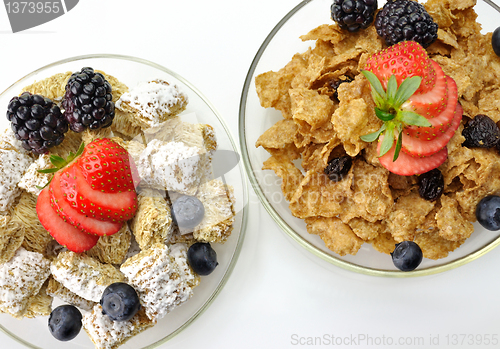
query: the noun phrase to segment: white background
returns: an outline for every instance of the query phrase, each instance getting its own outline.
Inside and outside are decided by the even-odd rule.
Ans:
[[[309,337],[322,337],[323,341],[313,347],[369,347],[384,348],[383,342],[393,341],[395,348],[400,337],[409,344],[423,338],[423,345],[406,345],[412,348],[489,348],[493,345],[480,345],[478,339],[500,337],[500,250],[495,250],[477,260],[457,269],[433,276],[407,279],[391,279],[358,275],[330,265],[302,249],[282,232],[261,206],[255,194],[250,190],[249,225],[240,258],[226,286],[208,310],[187,329],[160,348],[297,348]],[[178,73],[200,89],[217,108],[237,138],[239,101],[243,83],[252,60],[263,40],[280,19],[300,1],[296,0],[258,0],[246,1],[224,0],[198,1],[192,0],[133,1],[119,0],[80,0],[79,4],[65,15],[41,26],[12,35],[5,11],[0,8],[0,91],[33,70],[60,59],[83,54],[108,53],[137,56],[160,64]],[[22,346],[0,333],[0,348],[22,348]],[[340,337],[345,345],[328,345],[329,336]],[[368,341],[350,341],[369,336],[374,345],[367,345]],[[458,338],[458,344],[452,345],[453,338]]]

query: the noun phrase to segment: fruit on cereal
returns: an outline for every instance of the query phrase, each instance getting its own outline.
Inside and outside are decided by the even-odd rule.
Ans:
[[[194,272],[200,275],[209,275],[214,271],[218,264],[217,259],[217,255],[209,243],[197,242],[189,247],[187,255],[189,265],[190,265]]]
[[[484,148],[488,148],[495,147],[499,143],[500,137],[500,129],[494,121],[486,115],[482,114],[478,114],[471,120],[466,124],[461,134],[466,138],[462,145],[470,148],[479,147]]]
[[[172,216],[174,221],[178,226],[182,230],[191,230],[201,223],[205,214],[205,210],[203,204],[197,197],[193,196],[186,195],[182,196],[175,201],[172,206]]]
[[[404,241],[397,244],[394,250],[391,254],[393,262],[396,267],[402,271],[411,271],[417,268],[421,263],[423,258],[423,254],[421,249],[418,244],[412,241]]]
[[[64,135],[68,130],[68,124],[61,112],[59,107],[48,98],[36,94],[34,95],[28,92],[24,92],[18,97],[13,97],[8,104],[7,113],[7,119],[11,122],[11,126],[17,139],[21,141],[23,148],[36,154],[41,154],[46,153],[52,147],[60,144],[64,139]]]
[[[333,158],[324,169],[324,173],[328,176],[329,179],[335,182],[340,181],[343,177],[347,175],[349,171],[352,166],[352,158],[346,155],[337,158]]]
[[[128,284],[123,282],[115,282],[105,288],[100,301],[100,305],[102,306],[103,314],[108,316],[113,321],[129,321],[137,312],[141,306],[138,295],[134,288]]]
[[[374,19],[374,14],[378,6],[377,0],[334,0],[331,6],[331,14],[332,18],[341,28],[350,32],[354,32],[360,29],[365,29],[370,26]]]
[[[485,229],[493,231],[500,230],[500,196],[494,195],[489,195],[482,199],[479,203],[476,208],[476,217],[478,221]]]
[[[94,130],[109,127],[114,119],[115,111],[115,106],[112,100],[112,89],[110,84],[101,73],[96,72],[90,67],[84,67],[78,72],[72,74],[67,83],[65,89],[65,94],[63,98],[62,105],[64,109],[64,115],[69,123],[71,130],[75,132],[82,132],[88,128]]]
[[[351,77],[343,75],[344,76],[339,77],[339,79],[334,80],[330,81],[329,85],[334,91],[334,92],[331,97],[332,98],[338,101],[338,90],[339,86],[343,83],[348,83],[353,81],[353,79]]]
[[[402,41],[414,41],[418,42],[425,48],[434,42],[437,38],[438,25],[433,20],[423,5],[411,0],[398,0],[394,1],[388,1],[378,13],[375,19],[375,25],[378,35],[382,37],[386,42],[388,47]]]
[[[438,199],[442,195],[444,188],[444,177],[439,169],[436,168],[428,172],[419,175],[418,180],[418,184],[419,186],[418,191],[420,196],[426,200],[430,201],[434,201]]]
[[[61,179],[61,187],[66,201],[74,208],[78,207],[81,213],[89,217],[105,221],[116,222],[122,222],[133,218],[137,209],[137,195],[135,190],[119,192],[120,193],[106,193],[99,190],[94,190],[87,182],[84,177],[80,168],[75,164],[67,169]]]
[[[80,311],[75,306],[66,304],[59,306],[52,311],[49,317],[48,321],[48,325],[50,333],[57,339],[61,341],[68,341],[74,339],[79,333],[81,329],[82,325],[82,315]]]
[[[67,175],[66,171],[64,172],[57,172],[54,176],[49,187],[50,195],[50,199],[52,206],[58,215],[66,222],[70,223],[75,227],[87,233],[101,236],[112,235],[118,232],[122,228],[122,224],[119,222],[110,222],[98,220],[87,216],[82,213],[75,208],[74,208],[65,200],[61,186],[65,182],[60,180]]]
[[[102,138],[93,141],[87,145],[77,163],[86,181],[94,190],[98,190],[105,193],[117,193],[134,191],[136,186],[134,182],[138,177],[138,172],[135,164],[125,149],[114,141],[106,138]]]
[[[497,56],[500,56],[500,27],[496,29],[495,30],[492,35],[492,47],[494,51]]]
[[[90,249],[98,242],[99,236],[88,234],[76,228],[58,216],[51,204],[49,188],[45,187],[40,193],[37,199],[36,210],[39,220],[42,225],[58,243],[66,247],[73,252],[80,253]]]

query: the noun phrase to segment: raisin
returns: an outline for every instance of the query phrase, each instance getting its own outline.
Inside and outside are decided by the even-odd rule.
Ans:
[[[349,171],[352,165],[352,158],[348,156],[342,156],[337,158],[333,158],[328,164],[324,171],[330,180],[337,182],[341,180]]]
[[[339,87],[342,83],[349,83],[353,81],[353,80],[351,77],[342,75],[338,80],[333,80],[329,82],[330,87],[335,91],[332,96],[331,98],[338,101],[338,93],[337,91]]]
[[[467,123],[462,132],[462,135],[466,138],[462,145],[470,148],[479,147],[484,148],[488,148],[495,147],[499,143],[500,137],[500,129],[492,119],[487,116],[482,114],[478,114],[471,120]]]
[[[418,181],[419,187],[418,191],[420,196],[424,199],[430,201],[434,201],[438,199],[441,195],[444,189],[444,179],[442,174],[437,168],[422,174],[418,176]]]

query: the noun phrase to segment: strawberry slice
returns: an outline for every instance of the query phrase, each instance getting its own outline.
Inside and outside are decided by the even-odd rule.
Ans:
[[[444,134],[451,125],[456,114],[456,102],[458,95],[456,82],[451,78],[447,76],[446,78],[448,89],[446,107],[441,113],[433,117],[431,116],[420,114],[425,116],[432,126],[428,127],[409,126],[405,127],[404,132],[407,135],[425,140],[432,140]]]
[[[446,161],[448,153],[447,147],[443,148],[439,151],[430,156],[422,157],[414,157],[401,151],[396,161],[393,161],[395,146],[393,146],[388,152],[379,158],[379,160],[383,167],[395,174],[406,176],[424,173],[438,167]],[[382,142],[378,142],[378,151],[380,151],[380,146]]]
[[[107,193],[92,189],[91,185],[86,181],[79,166],[74,165],[66,169],[60,179],[62,192],[67,202],[74,208],[78,207],[81,213],[89,217],[104,221],[117,222],[121,222],[132,219],[137,209],[136,196],[135,190],[115,193]]]
[[[115,142],[106,138],[101,139],[97,139],[87,145],[77,162],[84,177],[88,184],[95,190],[99,190],[106,193],[117,193],[135,190],[134,179],[138,178],[138,172],[134,162],[125,149]]]
[[[425,49],[419,44],[413,41],[403,41],[387,48],[372,55],[367,61],[364,69],[373,72],[380,81],[384,89],[387,90],[387,84],[390,77],[395,74],[398,86],[407,78],[415,76],[423,77],[420,87],[416,90],[415,94],[424,94],[432,90],[437,81],[437,76],[434,69],[434,65],[430,64],[430,60]]]
[[[47,187],[42,190],[37,199],[36,211],[40,222],[43,226],[58,243],[66,247],[73,252],[80,253],[91,249],[97,242],[99,238],[98,236],[85,233],[66,222],[58,216],[51,204],[49,188]]]
[[[416,112],[425,117],[428,115],[438,115],[443,108],[444,110],[443,102],[445,105],[447,99],[452,99],[446,96],[447,92],[447,77],[441,67],[433,60],[429,59],[430,64],[433,66],[433,69],[436,73],[436,77],[433,83],[432,88],[425,93],[416,93],[409,98],[409,103],[414,110]],[[407,108],[404,104],[402,108],[406,109]],[[412,110],[409,107],[408,110]]]
[[[116,234],[122,227],[122,223],[118,222],[107,222],[88,217],[71,206],[64,198],[60,180],[61,176],[64,176],[64,173],[58,172],[54,176],[49,187],[50,197],[50,201],[52,206],[56,212],[64,221],[69,223],[86,233],[101,236]]]
[[[438,151],[445,146],[454,135],[460,124],[462,117],[463,110],[460,104],[456,102],[456,107],[453,114],[454,115],[451,124],[443,134],[431,140],[427,140],[422,137],[419,138],[413,137],[403,132],[402,137],[402,151],[410,155],[417,156],[428,156]]]

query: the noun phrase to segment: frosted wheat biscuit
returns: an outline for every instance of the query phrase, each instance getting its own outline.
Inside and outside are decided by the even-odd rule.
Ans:
[[[69,304],[76,306],[81,309],[88,311],[92,309],[95,304],[95,302],[90,301],[83,298],[77,295],[65,287],[60,283],[55,280],[51,275],[48,280],[47,291],[46,289],[47,294],[53,297],[56,297]]]
[[[235,211],[233,206],[235,203],[233,188],[226,185],[219,179],[215,179],[200,185],[196,196],[203,204],[205,211],[203,219],[199,225],[194,228],[193,235],[197,241],[210,242],[225,242],[232,232],[235,215]]]
[[[5,263],[11,259],[21,245],[24,239],[24,227],[22,223],[15,217],[8,216],[4,216],[0,215],[0,263]]]
[[[31,299],[25,314],[24,313],[24,317],[29,318],[33,318],[41,316],[49,316],[52,311],[52,307],[53,297],[47,294],[48,280],[43,285],[38,293],[34,296]]]
[[[140,309],[133,318],[127,321],[111,321],[108,316],[103,314],[103,310],[100,304],[96,304],[93,308],[92,311],[83,315],[82,323],[84,329],[94,344],[97,349],[115,349],[134,336],[150,327],[154,326],[155,322],[151,321],[145,314],[143,309]]]
[[[138,208],[136,213],[131,222],[131,229],[137,242],[141,249],[146,249],[156,243],[165,243],[168,239],[173,230],[173,222],[170,207],[164,196],[166,192],[145,188],[138,193]]]
[[[117,102],[116,107],[133,114],[133,123],[144,129],[157,126],[161,123],[177,115],[186,108],[188,101],[188,97],[175,85],[162,80],[155,80],[143,83],[140,83],[129,91],[123,94]]]
[[[54,278],[64,286],[79,296],[90,301],[99,302],[101,298],[102,294],[106,287],[115,282],[120,282],[124,281],[124,276],[113,266],[109,264],[104,264],[99,262],[93,258],[83,254],[78,254],[70,251],[66,251],[59,254],[55,260],[50,264],[50,270]]]
[[[21,247],[8,262],[0,265],[0,311],[11,314],[15,317],[21,317],[25,314],[33,296],[37,295],[50,273],[50,261],[44,258],[42,254],[34,252],[29,252]]]
[[[193,288],[199,285],[200,281],[200,276],[193,271],[189,265],[187,258],[187,254],[188,248],[185,243],[177,243],[169,246],[169,251],[170,249],[170,254],[174,259],[179,269],[182,274],[182,276],[186,281],[189,287]]]
[[[27,192],[23,192],[16,206],[13,208],[12,213],[19,221],[21,221],[24,227],[24,238],[22,245],[25,249],[29,251],[41,253],[48,258],[49,254],[48,247],[55,241],[45,229],[40,222],[36,210],[37,197]]]
[[[132,234],[127,223],[124,223],[121,229],[116,233],[111,235],[101,236],[94,247],[92,247],[89,251],[85,252],[87,255],[96,259],[103,263],[110,264],[120,264],[123,262],[131,244],[131,236]]]
[[[50,156],[47,154],[43,154],[39,156],[37,160],[30,165],[18,184],[19,187],[36,196],[40,193],[41,189],[48,184],[52,175],[38,172],[40,170],[47,169],[53,167],[50,161]]]
[[[0,212],[6,212],[21,193],[21,189],[17,185],[28,168],[33,161],[34,160],[24,152],[7,142],[3,141],[0,144]]]
[[[170,254],[169,247],[163,244],[155,244],[150,248],[141,252],[127,260],[120,268],[121,272],[126,276],[128,283],[134,287],[138,294],[139,298],[148,318],[156,322],[172,310],[186,301],[192,296],[192,290],[184,276],[184,272],[179,269],[174,257]]]
[[[129,138],[133,138],[140,134],[142,130],[141,127],[133,123],[133,114],[119,109],[115,107],[115,115],[112,123],[110,127],[112,131],[119,134]]]
[[[191,147],[179,142],[165,142],[155,139],[148,143],[147,147],[141,154],[139,160],[136,165],[141,179],[145,185],[161,190],[174,191],[189,195],[194,195],[200,182],[205,170],[204,163],[200,155],[200,149],[196,147]]]

